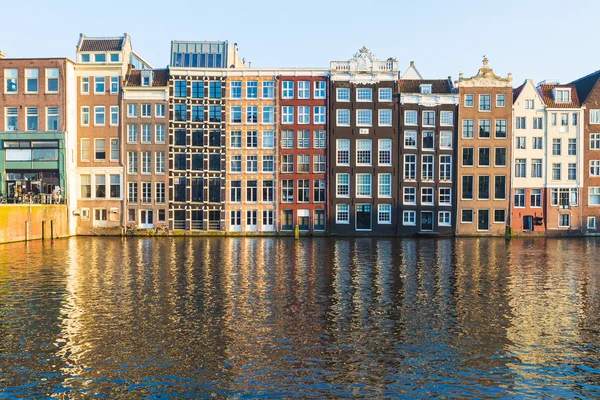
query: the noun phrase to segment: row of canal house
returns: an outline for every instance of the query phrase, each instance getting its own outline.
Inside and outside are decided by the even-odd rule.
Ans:
[[[288,232],[292,231],[398,235],[429,234],[487,235],[522,234],[596,234],[600,203],[600,73],[596,72],[566,85],[548,80],[536,85],[529,79],[513,90],[512,76],[496,76],[486,60],[473,77],[424,79],[413,63],[402,73],[395,58],[380,60],[364,46],[349,60],[331,62],[330,68],[251,68],[239,58],[237,46],[226,42],[172,42],[169,68],[155,69],[133,50],[129,35],[94,39],[81,34],[74,59],[6,59],[0,53],[0,139],[1,191],[13,201],[18,187],[47,201],[58,187],[70,210],[72,233],[86,234],[123,226],[204,232]]]

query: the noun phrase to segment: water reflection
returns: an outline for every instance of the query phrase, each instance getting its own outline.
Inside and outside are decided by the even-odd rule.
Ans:
[[[57,241],[55,245],[39,242],[0,246],[0,397],[134,397],[159,395],[172,398],[218,396],[389,397],[394,395],[469,397],[496,396],[600,396],[596,380],[600,367],[600,262],[596,258],[600,244],[596,239],[578,240],[534,239],[506,241],[499,239],[324,239],[224,238],[166,239],[77,238]]]

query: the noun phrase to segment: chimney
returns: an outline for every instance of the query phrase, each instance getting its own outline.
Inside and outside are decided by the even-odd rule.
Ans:
[[[410,61],[410,67],[414,67],[414,61]]]
[[[5,58],[5,54],[4,52],[0,50],[0,59],[4,59]]]

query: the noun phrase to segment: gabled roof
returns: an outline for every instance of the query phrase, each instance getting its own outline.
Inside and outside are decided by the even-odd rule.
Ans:
[[[538,91],[542,99],[548,108],[580,108],[580,103],[579,98],[576,90],[575,85],[571,84],[561,84],[563,85],[555,84],[550,85],[542,84],[538,86]],[[571,103],[555,103],[552,91],[556,88],[560,88],[571,89]]]
[[[152,87],[165,87],[168,85],[169,73],[169,69],[152,69],[153,75]],[[138,70],[132,69],[126,77],[124,85],[126,87],[141,87],[141,74],[142,70]]]
[[[401,77],[401,79],[413,79],[411,80],[419,79],[423,79],[422,75],[419,72],[416,67],[414,63],[414,61],[410,61],[410,63],[409,67]]]
[[[513,104],[514,104],[521,93],[527,82],[526,80],[523,84],[513,90]]]
[[[125,43],[125,37],[95,38],[90,38],[83,36],[81,42],[79,49],[79,51],[88,52],[99,51],[97,52],[114,51],[121,51]]]
[[[398,82],[398,89],[400,93],[420,93],[420,85],[425,84],[431,84],[432,94],[448,94],[453,93],[451,80],[447,79],[400,79]]]
[[[585,76],[574,81],[571,84],[575,85],[577,92],[579,98],[582,104],[584,104],[600,78],[600,70]]]

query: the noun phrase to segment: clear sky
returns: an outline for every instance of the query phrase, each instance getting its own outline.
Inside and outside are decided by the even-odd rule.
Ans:
[[[490,59],[490,65],[499,76],[513,72],[514,86],[518,86],[525,78],[532,78],[536,83],[544,79],[559,79],[563,84],[600,68],[600,52],[598,48],[600,0],[506,0],[502,1],[472,0],[415,0],[411,1],[399,0],[302,0],[298,1],[250,0],[144,0],[140,1],[92,0],[38,0],[4,1],[0,8],[0,48],[9,57],[73,57],[80,32],[90,36],[119,36],[126,32],[132,37],[133,48],[155,67],[164,67],[169,63],[170,40],[228,40],[239,45],[240,56],[252,62],[252,67],[314,67],[327,68],[331,60],[348,60],[364,44],[380,58],[396,57],[403,72],[413,59],[424,78],[456,78],[461,70],[469,77],[477,72],[484,54]]]

